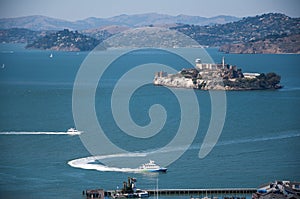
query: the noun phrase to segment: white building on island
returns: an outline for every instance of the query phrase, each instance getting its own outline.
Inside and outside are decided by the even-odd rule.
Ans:
[[[210,70],[221,69],[225,69],[225,59],[223,56],[222,61],[222,63],[221,64],[209,63],[202,63],[201,59],[197,58],[195,61],[195,67],[200,70],[208,69]]]
[[[258,77],[259,76],[261,75],[258,73],[243,73],[244,77],[249,79],[253,79]]]

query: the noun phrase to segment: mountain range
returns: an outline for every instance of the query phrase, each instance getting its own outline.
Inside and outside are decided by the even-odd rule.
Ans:
[[[92,18],[75,22],[71,22],[40,16],[34,16],[10,19],[4,19],[0,20],[0,43],[27,43],[28,48],[75,51],[82,50],[92,50],[96,44],[102,42],[115,35],[119,37],[114,37],[107,42],[107,47],[127,47],[131,46],[140,47],[150,43],[152,47],[158,46],[163,47],[184,47],[176,31],[185,34],[202,46],[217,47],[222,51],[228,53],[296,53],[300,54],[300,18],[292,18],[280,13],[269,13],[250,17],[246,17],[237,21],[233,18],[227,23],[223,23],[226,17],[216,18],[210,18],[210,23],[206,17],[206,25],[196,25],[205,21],[200,22],[201,17],[196,17],[180,15],[174,17],[167,15],[155,14],[151,14],[131,15],[122,15],[106,19]],[[161,28],[174,31],[163,32]],[[213,21],[216,22],[217,18],[221,22],[209,24]],[[123,39],[118,40],[121,34]],[[108,42],[113,40],[113,45]],[[187,46],[193,46],[192,43]]]
[[[115,25],[121,26],[136,27],[152,25],[165,24],[179,24],[177,23],[186,24],[205,25],[220,24],[224,24],[230,22],[239,21],[237,20],[241,19],[233,16],[228,16],[222,15],[208,18],[204,17],[197,16],[181,15],[174,16],[163,14],[151,13],[142,14],[128,15],[125,14],[108,18],[98,18],[92,17],[82,20],[70,21],[42,16],[38,15],[22,17],[12,18],[4,18],[0,19],[0,29],[19,28],[24,28],[32,30],[64,30],[62,29],[79,30],[94,29],[102,26]]]

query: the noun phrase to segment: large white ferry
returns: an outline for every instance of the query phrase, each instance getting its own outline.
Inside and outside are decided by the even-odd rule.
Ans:
[[[139,167],[140,170],[148,172],[166,172],[167,170],[167,168],[161,167],[154,162],[156,161],[151,160],[147,163],[143,164]]]

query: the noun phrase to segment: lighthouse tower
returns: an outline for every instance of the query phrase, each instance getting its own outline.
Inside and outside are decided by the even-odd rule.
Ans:
[[[201,59],[198,58],[195,60],[195,64],[198,69],[202,70],[203,69],[203,65],[202,64]]]
[[[225,57],[223,55],[222,60],[222,66],[224,70],[225,67]]]

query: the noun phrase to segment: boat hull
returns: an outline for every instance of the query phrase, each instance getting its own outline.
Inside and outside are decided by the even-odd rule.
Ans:
[[[142,169],[143,172],[160,172],[164,173],[167,172],[167,168],[160,168],[158,169]]]

